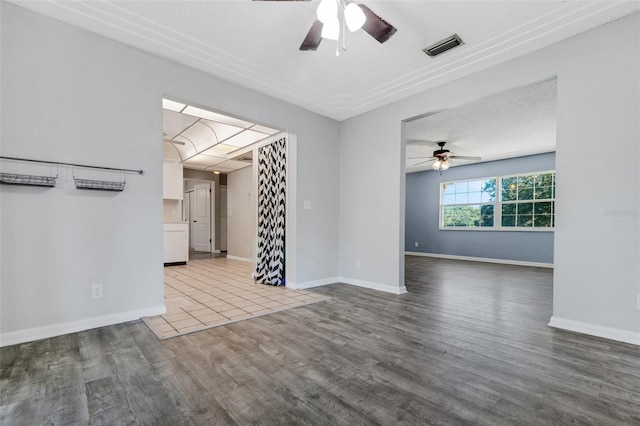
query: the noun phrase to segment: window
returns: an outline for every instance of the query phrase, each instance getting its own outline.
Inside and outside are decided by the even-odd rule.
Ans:
[[[555,173],[549,171],[548,173],[501,177],[501,227],[532,228],[550,228],[554,226]]]
[[[442,222],[444,227],[494,227],[494,213],[495,193],[496,179],[485,179],[481,180],[444,183],[442,189]]]
[[[494,229],[549,230],[554,227],[555,197],[555,172],[550,171],[530,174],[514,175],[473,180],[441,183],[441,228]]]

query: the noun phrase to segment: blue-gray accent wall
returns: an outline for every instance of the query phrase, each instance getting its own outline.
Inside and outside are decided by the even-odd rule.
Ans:
[[[541,154],[469,165],[452,167],[441,174],[436,171],[410,173],[406,175],[405,251],[439,254],[545,263],[553,263],[554,235],[553,231],[501,231],[439,230],[439,199],[441,182],[453,181],[551,170],[555,170],[555,153]],[[419,247],[415,247],[415,242],[419,242]]]

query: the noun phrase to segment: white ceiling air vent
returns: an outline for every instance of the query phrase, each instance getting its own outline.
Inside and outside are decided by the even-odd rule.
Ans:
[[[429,56],[434,57],[443,53],[455,47],[465,44],[458,35],[455,34],[447,38],[437,42],[434,44],[422,50]]]

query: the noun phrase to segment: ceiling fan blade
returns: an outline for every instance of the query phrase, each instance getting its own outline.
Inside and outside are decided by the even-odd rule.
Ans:
[[[453,155],[449,158],[457,159],[470,160],[481,160],[481,157],[473,156],[463,156]]]
[[[304,51],[310,50],[315,51],[318,47],[322,39],[321,35],[323,26],[322,22],[316,19],[313,23],[310,29],[302,43],[299,50]]]
[[[431,158],[433,159],[426,160],[413,165],[410,167],[416,167],[423,164],[428,163],[435,160],[435,159]]]
[[[398,30],[377,15],[366,6],[362,4],[358,4],[363,11],[366,17],[366,20],[362,28],[365,31],[380,43],[386,42]]]
[[[422,156],[420,157],[408,157],[408,159],[421,159],[425,158],[434,159],[430,156]]]

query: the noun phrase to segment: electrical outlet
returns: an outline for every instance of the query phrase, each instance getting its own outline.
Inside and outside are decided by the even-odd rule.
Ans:
[[[419,242],[416,241],[414,244],[415,247],[419,247]]]
[[[93,284],[92,287],[92,291],[91,296],[93,299],[102,298],[103,296],[103,285],[101,284]]]
[[[361,268],[361,260],[357,259],[359,260],[356,260],[356,268],[359,269]]]

